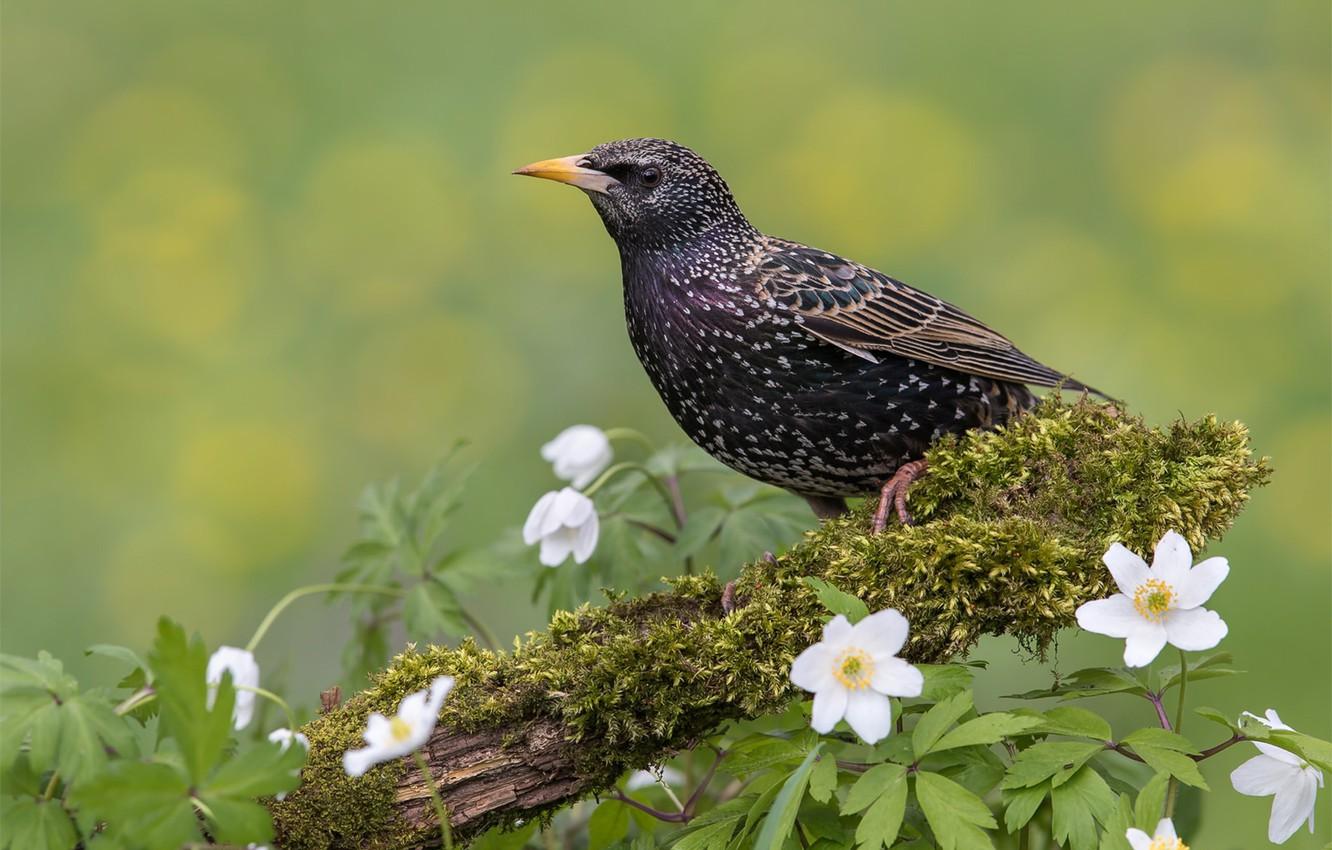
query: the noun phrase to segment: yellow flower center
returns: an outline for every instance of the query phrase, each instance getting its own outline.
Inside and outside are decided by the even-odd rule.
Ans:
[[[396,716],[390,720],[390,730],[394,740],[401,742],[406,740],[410,737],[412,730],[410,725],[400,717]]]
[[[869,654],[857,648],[848,648],[839,654],[834,663],[833,674],[836,679],[847,688],[853,690],[862,690],[868,688],[874,671],[874,664]]]
[[[1133,605],[1138,614],[1146,619],[1159,622],[1176,601],[1177,595],[1169,584],[1159,579],[1148,579],[1136,588],[1133,598]],[[1165,847],[1164,850],[1176,850],[1172,847]],[[1150,850],[1158,850],[1154,847]]]
[[[1188,846],[1179,838],[1158,838],[1153,840],[1149,846],[1148,850],[1189,850]]]

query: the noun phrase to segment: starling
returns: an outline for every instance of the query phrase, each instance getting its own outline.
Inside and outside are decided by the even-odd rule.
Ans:
[[[925,470],[925,449],[945,434],[998,426],[1035,404],[1027,384],[1101,393],[1023,354],[1006,338],[954,306],[867,266],[803,244],[765,235],[748,222],[718,172],[694,151],[671,141],[645,138],[606,142],[583,154],[533,163],[514,172],[574,185],[588,195],[620,252],[629,339],[654,386],[678,424],[703,449],[738,472],[803,496],[820,518],[845,512],[845,497],[880,492],[874,530],[883,530],[890,507],[907,524],[906,489]]]

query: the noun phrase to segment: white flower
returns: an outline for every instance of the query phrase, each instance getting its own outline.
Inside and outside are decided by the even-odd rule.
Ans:
[[[814,693],[811,727],[825,735],[844,717],[853,730],[866,742],[872,744],[890,734],[892,718],[889,696],[909,697],[920,696],[924,678],[919,670],[896,656],[908,637],[908,622],[896,609],[887,609],[868,616],[853,626],[844,616],[838,615],[825,625],[822,640],[807,648],[794,660],[789,679],[798,687]]]
[[[1177,836],[1172,820],[1168,818],[1161,818],[1152,837],[1142,830],[1134,828],[1127,829],[1126,837],[1133,850],[1188,850],[1188,846]]]
[[[233,722],[236,730],[245,729],[253,717],[256,692],[243,689],[259,687],[260,671],[254,656],[250,651],[222,645],[211,656],[207,666],[205,679],[209,687],[207,705],[211,710],[224,673],[229,672],[235,691],[235,700],[233,712]]]
[[[439,712],[445,698],[454,685],[455,679],[450,676],[438,676],[432,682],[428,691],[414,692],[403,698],[394,717],[389,718],[378,712],[373,713],[368,717],[366,730],[363,735],[368,747],[345,752],[343,758],[344,769],[351,777],[359,777],[374,765],[412,753],[426,743],[437,721]]]
[[[1232,785],[1239,793],[1251,796],[1274,796],[1268,828],[1269,841],[1278,844],[1284,843],[1307,821],[1310,833],[1314,832],[1314,817],[1317,792],[1324,784],[1323,773],[1294,754],[1273,745],[1254,741],[1261,754],[1243,763],[1230,774]],[[1245,712],[1262,724],[1274,729],[1293,731],[1290,726],[1283,724],[1275,711],[1269,708],[1264,719]]]
[[[293,741],[300,743],[307,752],[310,748],[310,744],[308,739],[303,733],[294,731],[287,728],[278,728],[269,733],[267,739],[271,742],[280,744],[280,750],[285,751],[289,748]]]
[[[1218,557],[1210,558],[1192,567],[1192,556],[1185,538],[1171,530],[1158,541],[1151,567],[1120,543],[1115,543],[1102,557],[1121,592],[1106,599],[1084,603],[1076,612],[1077,622],[1085,630],[1126,640],[1124,659],[1126,666],[1137,667],[1147,665],[1156,657],[1167,642],[1183,650],[1204,650],[1216,646],[1229,629],[1216,613],[1201,607],[1226,577],[1229,570],[1227,559]]]
[[[540,542],[540,562],[547,566],[559,566],[571,553],[576,563],[585,563],[595,549],[599,533],[599,521],[595,506],[591,499],[574,489],[567,487],[559,491],[551,491],[541,497],[531,511],[523,527],[523,541],[530,546]]]
[[[564,430],[541,448],[541,457],[552,463],[555,475],[562,480],[571,482],[574,488],[583,489],[611,464],[613,454],[610,441],[605,432],[592,425],[574,425]]]
[[[291,745],[293,741],[300,743],[308,753],[310,746],[309,739],[303,734],[284,727],[273,730],[267,737],[269,741],[280,745],[281,751],[285,752]],[[277,801],[285,800],[286,792],[280,792],[276,796]],[[298,775],[300,771],[293,771],[293,775]]]

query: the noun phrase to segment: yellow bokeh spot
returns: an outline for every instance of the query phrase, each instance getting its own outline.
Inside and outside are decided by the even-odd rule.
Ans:
[[[230,566],[244,571],[262,568],[264,560],[291,553],[306,543],[315,519],[318,467],[313,435],[298,426],[246,421],[204,425],[191,431],[176,463],[175,484],[177,499],[186,510],[217,519],[231,534],[244,541],[249,562]]]
[[[126,176],[147,172],[167,172],[177,169],[221,175],[238,175],[246,155],[234,129],[207,100],[189,92],[167,87],[145,87],[127,90],[104,101],[72,135],[74,139],[66,165],[66,180],[69,190],[85,204],[118,190]]]
[[[420,301],[449,277],[451,265],[469,238],[468,199],[463,195],[452,168],[435,140],[406,138],[347,143],[320,157],[306,183],[303,198],[287,229],[293,269],[299,281],[350,314],[385,309]]]
[[[1158,228],[1171,231],[1207,229],[1261,231],[1267,229],[1272,218],[1284,219],[1297,183],[1277,136],[1269,97],[1260,82],[1228,66],[1198,58],[1172,58],[1143,68],[1123,86],[1110,112],[1109,140],[1115,187]]]
[[[355,366],[354,410],[359,433],[391,450],[423,458],[432,457],[453,440],[464,437],[483,447],[503,442],[525,418],[529,380],[521,360],[511,351],[509,342],[490,325],[460,317],[431,315],[384,327],[362,347]]]
[[[967,129],[958,120],[932,102],[903,94],[855,91],[831,96],[811,108],[792,115],[797,124],[791,146],[773,155],[757,188],[759,196],[754,208],[767,208],[803,230],[794,237],[860,258],[921,249],[943,238],[956,225],[975,195],[979,156]]]
[[[96,590],[90,594],[103,607],[117,634],[140,636],[125,642],[142,645],[151,639],[151,626],[157,616],[167,615],[207,634],[235,634],[239,625],[252,623],[251,600],[244,595],[244,588],[229,576],[243,562],[245,545],[210,518],[200,516],[185,518],[176,513],[164,521],[161,517],[131,530],[112,543],[109,553],[96,559],[97,570],[79,571],[79,575],[95,576]]]
[[[256,246],[251,228],[252,206],[240,187],[216,175],[193,171],[147,170],[128,176],[121,187],[100,205],[93,216],[92,250],[82,270],[82,283],[101,305],[109,307],[118,321],[180,344],[203,342],[229,326],[237,317],[256,270]]]

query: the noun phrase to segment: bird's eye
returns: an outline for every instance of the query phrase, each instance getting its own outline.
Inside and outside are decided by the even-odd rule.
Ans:
[[[659,184],[662,176],[660,170],[653,166],[646,166],[641,173],[642,184],[648,188],[652,188]]]

